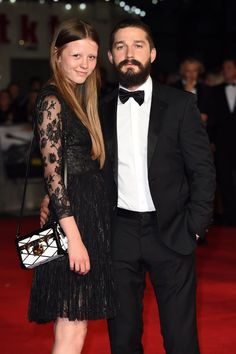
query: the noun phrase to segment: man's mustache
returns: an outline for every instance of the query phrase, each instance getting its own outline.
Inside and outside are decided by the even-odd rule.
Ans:
[[[121,69],[122,67],[123,66],[129,64],[135,65],[139,67],[141,69],[143,67],[141,63],[138,61],[134,59],[125,59],[119,63],[117,67],[119,68],[117,69]]]

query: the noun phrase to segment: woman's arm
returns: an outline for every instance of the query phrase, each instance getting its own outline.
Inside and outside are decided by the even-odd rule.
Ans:
[[[71,270],[75,270],[85,275],[90,269],[89,257],[86,249],[82,241],[80,233],[77,226],[72,212],[68,195],[63,179],[63,159],[62,140],[63,136],[62,132],[61,105],[56,96],[47,96],[37,105],[36,114],[37,124],[37,128],[39,139],[39,144],[44,166],[44,178],[48,195],[49,195],[50,201],[60,223],[68,239],[68,251]]]

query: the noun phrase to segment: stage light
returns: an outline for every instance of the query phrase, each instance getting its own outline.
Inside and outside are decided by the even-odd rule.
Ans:
[[[68,10],[68,11],[72,9],[72,5],[70,3],[66,3],[68,4],[65,4],[65,9]]]
[[[80,11],[81,10],[85,10],[86,8],[87,7],[85,3],[81,3],[79,6]]]
[[[140,9],[136,6],[131,6],[129,5],[124,1],[115,0],[114,2],[115,4],[120,6],[125,11],[131,14],[132,13],[134,13],[139,16],[144,17],[146,16],[146,12],[144,10]]]

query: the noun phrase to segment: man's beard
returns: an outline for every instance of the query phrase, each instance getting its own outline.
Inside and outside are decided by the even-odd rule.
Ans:
[[[151,62],[149,61],[144,65],[142,64],[138,61],[134,59],[125,59],[117,65],[115,65],[115,68],[118,74],[118,77],[120,85],[126,88],[128,88],[142,85],[150,74],[151,66]],[[138,72],[134,72],[132,68],[128,68],[127,72],[122,72],[122,67],[127,64],[130,64],[135,65],[140,69]]]

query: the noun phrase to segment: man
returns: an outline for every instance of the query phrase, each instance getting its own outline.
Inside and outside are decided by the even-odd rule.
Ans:
[[[143,324],[142,319],[142,306],[145,284],[145,272],[149,272],[158,302],[164,346],[167,354],[199,354],[196,321],[195,298],[195,255],[196,235],[203,236],[211,216],[214,193],[214,170],[206,132],[200,123],[199,112],[196,107],[194,95],[158,84],[151,79],[150,74],[151,63],[155,60],[156,52],[149,28],[138,20],[132,19],[120,22],[111,33],[109,59],[116,69],[119,77],[120,87],[107,95],[101,103],[100,107],[106,150],[106,163],[105,174],[113,208],[112,250],[117,288],[117,299],[118,307],[117,316],[108,322],[111,348],[112,354],[143,354],[142,339]]]
[[[222,200],[223,208],[223,224],[230,226],[236,226],[236,200],[235,183],[236,161],[236,145],[235,141],[236,123],[236,61],[234,58],[230,58],[223,61],[223,74],[225,82],[212,88],[212,94],[211,105],[208,124],[208,130],[210,141],[215,152],[215,160],[217,172],[217,179]]]
[[[211,216],[215,185],[215,174],[207,135],[200,122],[200,115],[196,105],[196,99],[194,95],[158,84],[150,78],[151,63],[156,59],[156,52],[149,28],[144,23],[131,19],[117,24],[111,35],[109,59],[116,69],[121,86],[104,98],[101,104],[101,116],[103,120],[104,137],[107,148],[107,160],[111,162],[113,173],[109,185],[115,182],[112,195],[118,190],[118,194],[113,203],[114,215],[112,243],[112,253],[117,283],[118,312],[117,317],[109,321],[109,331],[112,354],[143,354],[141,339],[143,329],[142,316],[142,303],[145,284],[145,272],[149,272],[159,306],[161,327],[166,354],[192,354],[199,353],[196,323],[195,298],[195,255],[196,235],[203,237]]]
[[[197,102],[201,115],[201,119],[203,123],[206,123],[208,118],[209,103],[209,97],[210,91],[209,87],[205,84],[201,82],[200,77],[204,71],[204,67],[201,61],[196,58],[192,57],[188,57],[181,62],[179,72],[182,80],[177,81],[174,85],[174,87],[193,93],[197,95]]]

